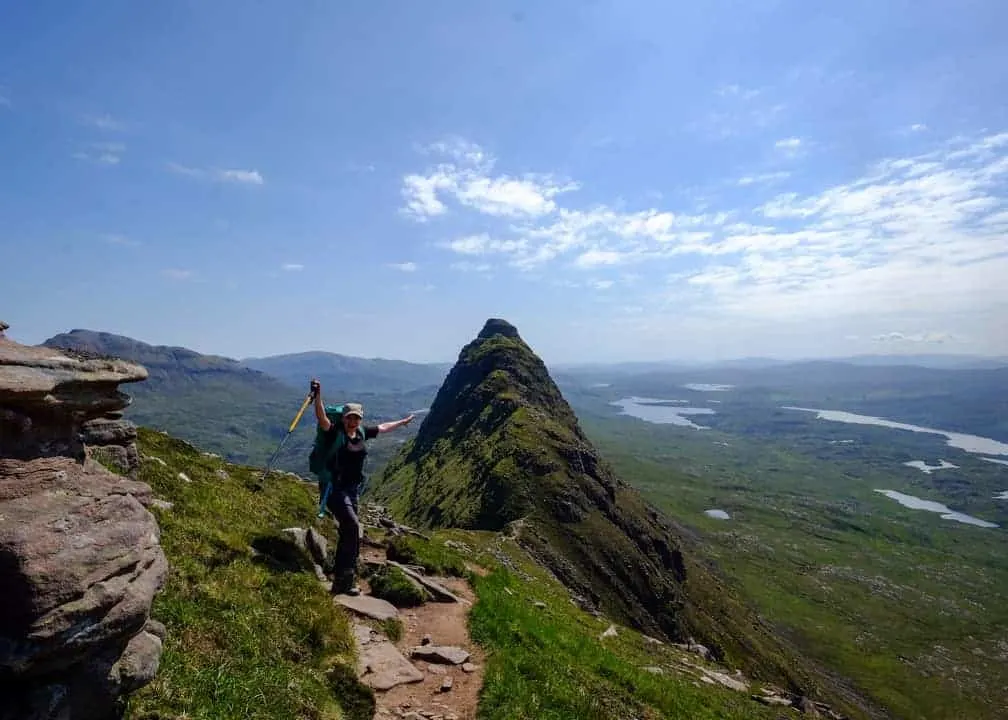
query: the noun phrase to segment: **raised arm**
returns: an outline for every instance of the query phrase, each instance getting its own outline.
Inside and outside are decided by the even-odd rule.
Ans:
[[[319,425],[322,430],[327,432],[330,428],[332,424],[325,412],[325,408],[322,400],[320,383],[315,378],[311,382],[311,389],[314,394],[314,409],[316,418]]]
[[[414,415],[412,414],[397,421],[391,421],[384,423],[378,424],[378,432],[383,433],[388,432],[409,424],[414,419]]]

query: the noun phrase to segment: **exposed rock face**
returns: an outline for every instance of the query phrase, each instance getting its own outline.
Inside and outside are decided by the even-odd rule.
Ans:
[[[153,500],[149,486],[112,473],[90,458],[87,443],[118,450],[127,469],[136,457],[135,430],[117,414],[130,402],[117,385],[146,379],[146,371],[138,365],[114,360],[85,359],[52,349],[24,346],[0,337],[0,589],[0,720],[93,720],[119,717],[119,699],[150,682],[157,671],[165,628],[148,616],[154,595],[164,582],[167,569],[155,518],[145,507]]]

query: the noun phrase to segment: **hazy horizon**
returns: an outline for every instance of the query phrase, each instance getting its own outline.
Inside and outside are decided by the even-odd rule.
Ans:
[[[936,359],[986,362],[1003,362],[1008,364],[1008,356],[949,352],[883,353],[840,355],[787,356],[783,355],[747,355],[717,358],[637,358],[631,357],[609,360],[592,360],[552,358],[542,355],[532,343],[532,350],[538,354],[547,365],[557,367],[638,365],[669,365],[698,366],[722,364],[759,362],[786,363],[864,359]],[[450,365],[456,362],[461,348],[475,337],[480,328],[475,328],[470,336],[461,342],[447,355],[441,358],[419,360],[389,355],[358,355],[344,350],[315,347],[278,350],[252,355],[234,355],[208,347],[196,347],[189,345],[160,341],[156,338],[128,335],[101,328],[71,327],[35,338],[23,336],[12,326],[6,333],[7,338],[23,344],[38,345],[57,335],[77,330],[108,333],[128,338],[153,346],[184,348],[205,355],[212,355],[242,361],[278,356],[314,353],[328,353],[365,359],[402,361],[424,364],[439,364]]]

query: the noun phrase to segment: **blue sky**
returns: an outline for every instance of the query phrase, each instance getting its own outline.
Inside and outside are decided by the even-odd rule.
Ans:
[[[877,352],[958,352],[1008,354],[1008,73],[1008,6],[997,0],[934,1],[814,3],[784,0],[689,3],[580,1],[470,3],[454,2],[103,1],[86,3],[0,3],[0,314],[13,338],[30,343],[83,326],[235,357],[315,349],[416,360],[451,360],[488,317],[506,317],[548,362],[754,356],[800,357]]]

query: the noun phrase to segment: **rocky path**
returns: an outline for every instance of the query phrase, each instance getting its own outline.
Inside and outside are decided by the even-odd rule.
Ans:
[[[480,648],[470,639],[466,614],[476,598],[466,580],[446,577],[424,578],[437,583],[454,594],[458,601],[429,601],[416,607],[398,608],[370,594],[370,587],[365,579],[360,582],[362,593],[358,598],[338,594],[334,599],[355,615],[355,635],[359,656],[358,675],[362,681],[375,689],[377,702],[375,719],[432,720],[474,720],[484,672],[484,657]],[[402,638],[393,641],[383,632],[382,620],[398,618],[403,624]],[[361,556],[365,562],[385,563],[385,555],[381,549],[364,547]]]

